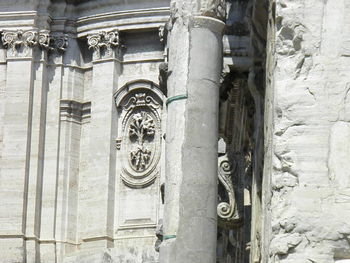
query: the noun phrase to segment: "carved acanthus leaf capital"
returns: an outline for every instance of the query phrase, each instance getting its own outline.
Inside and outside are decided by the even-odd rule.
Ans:
[[[51,36],[50,41],[50,47],[49,45],[50,50],[59,52],[63,52],[67,49],[68,45],[68,38],[66,34],[61,34],[63,35],[59,35]]]
[[[50,36],[48,31],[42,31],[37,33],[37,42],[39,46],[45,49],[49,49],[50,43]]]
[[[222,20],[225,20],[226,16],[226,0],[201,0],[197,2],[196,1],[195,7],[196,5],[196,13],[198,13],[203,16],[207,16],[215,18]]]
[[[226,0],[201,0],[201,2],[200,11],[201,15],[213,17],[221,20],[225,20],[226,14]]]
[[[2,33],[2,37],[1,39],[3,43],[4,46],[10,49],[15,53],[17,48],[19,48],[22,46],[27,47],[31,47],[35,46],[38,42],[37,41],[37,32],[32,30],[25,31],[21,30],[17,30],[15,31],[5,31]]]
[[[118,29],[113,31],[107,32],[106,31],[102,31],[96,34],[89,35],[88,38],[88,44],[90,49],[94,49],[95,50],[98,57],[101,57],[101,51],[102,49],[106,49],[108,54],[112,53],[112,48],[120,46],[119,33]]]
[[[23,47],[25,48],[38,46],[46,50],[51,51],[65,51],[68,45],[67,39],[67,35],[52,36],[48,30],[43,30],[39,31],[35,30],[29,30],[25,31],[21,30],[10,31],[6,31],[2,32],[2,36],[1,40],[2,40],[4,46],[12,50],[15,55],[18,49]]]

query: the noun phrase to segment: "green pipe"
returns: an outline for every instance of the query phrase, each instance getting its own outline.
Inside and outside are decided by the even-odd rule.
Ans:
[[[166,105],[169,106],[167,105],[174,101],[179,100],[186,99],[188,98],[187,94],[181,94],[183,95],[178,95],[171,97],[166,100]]]

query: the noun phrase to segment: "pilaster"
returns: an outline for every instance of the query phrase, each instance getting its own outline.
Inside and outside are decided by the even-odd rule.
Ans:
[[[78,246],[78,198],[81,127],[87,114],[83,107],[89,104],[84,102],[84,72],[81,66],[81,51],[74,35],[68,35],[57,41],[64,50],[68,44],[69,47],[61,57],[57,56],[52,58],[52,92],[53,102],[56,108],[51,111],[51,121],[57,125],[58,130],[50,129],[55,140],[48,150],[50,157],[47,164],[56,169],[56,182],[48,181],[47,186],[46,197],[49,204],[46,208],[46,212],[48,216],[47,224],[45,232],[49,241],[53,234],[55,243],[47,245],[47,255],[50,255],[48,251],[55,250],[57,262],[62,262],[65,254],[74,252]],[[55,149],[57,150],[56,157],[56,164],[53,158]],[[58,54],[62,52],[58,47]],[[47,176],[51,175],[48,170]]]
[[[113,95],[116,91],[117,87],[118,77],[121,71],[121,46],[119,40],[119,33],[116,29],[108,32],[101,32],[88,36],[88,42],[89,48],[93,50],[93,65],[91,95],[91,110],[89,156],[88,168],[83,180],[85,190],[88,194],[82,196],[82,205],[85,209],[84,213],[89,213],[83,220],[82,237],[84,247],[102,247],[112,246],[113,241],[114,223],[115,189],[115,157],[116,151],[115,147],[116,131],[116,111],[113,99]],[[89,212],[93,209],[93,213]]]
[[[1,176],[4,178],[12,178],[0,186],[1,203],[0,208],[0,216],[1,234],[4,238],[0,247],[5,250],[1,253],[6,261],[6,250],[12,248],[17,248],[18,253],[12,254],[12,260],[24,261],[26,257],[26,247],[23,243],[26,232],[27,220],[26,212],[28,205],[28,189],[29,183],[36,180],[36,173],[33,178],[30,178],[30,157],[32,148],[31,141],[32,136],[34,87],[34,60],[38,44],[38,31],[34,29],[26,31],[19,30],[7,31],[2,32],[2,44],[7,48],[6,53],[6,93],[5,97],[3,125],[4,126],[2,159],[1,164]]]

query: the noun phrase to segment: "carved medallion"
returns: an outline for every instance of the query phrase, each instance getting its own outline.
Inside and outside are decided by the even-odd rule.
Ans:
[[[161,114],[162,102],[161,98],[150,90],[144,89],[136,89],[135,91],[127,92],[120,91],[116,96],[116,103],[119,110],[119,137],[117,146],[118,152],[118,159],[121,163],[121,177],[124,183],[131,187],[143,187],[153,182],[159,172],[158,166],[160,157],[161,129]],[[123,96],[122,100],[117,97]]]

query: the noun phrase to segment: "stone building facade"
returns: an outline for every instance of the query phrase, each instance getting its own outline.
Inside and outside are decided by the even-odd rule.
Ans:
[[[0,8],[0,262],[9,263],[97,263],[101,262],[130,263],[307,263],[350,262],[350,176],[349,172],[350,118],[349,83],[350,59],[350,21],[347,17],[350,7],[346,0],[313,1],[287,0],[1,0]]]

